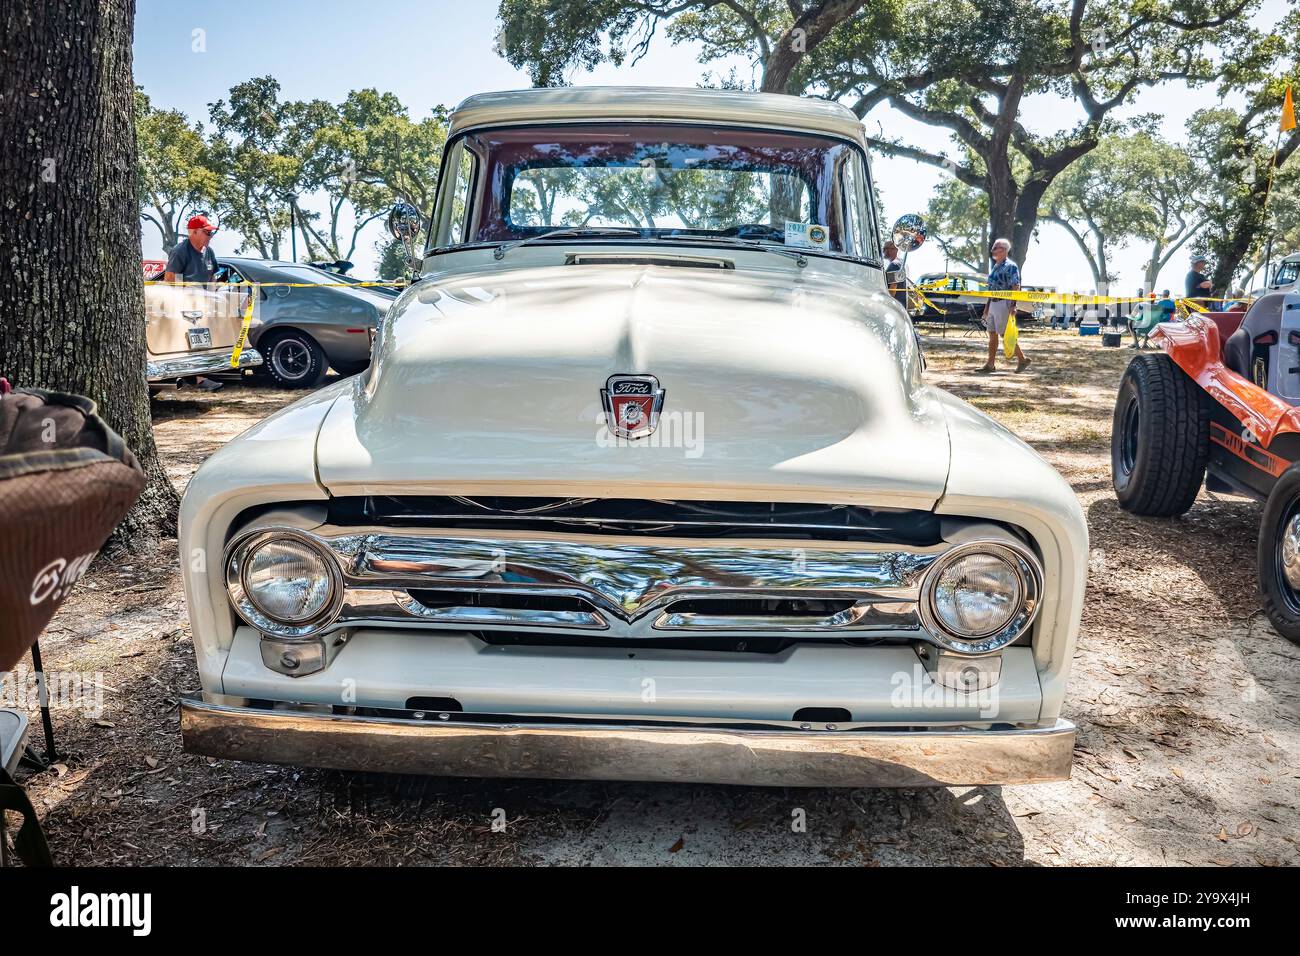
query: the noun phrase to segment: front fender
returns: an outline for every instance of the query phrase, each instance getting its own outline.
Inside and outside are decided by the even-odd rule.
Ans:
[[[1222,361],[1222,347],[1218,327],[1212,322],[1192,315],[1186,321],[1159,324],[1151,340],[1160,348],[1213,399],[1226,409],[1268,449],[1278,434],[1300,432],[1300,411],[1227,367]]]
[[[998,520],[1025,530],[1033,540],[1042,558],[1045,580],[1043,602],[1032,645],[1043,695],[1041,721],[1059,717],[1080,622],[1089,558],[1088,527],[1076,493],[1060,474],[1014,434],[954,396],[940,392],[948,421],[952,453],[948,485],[935,510],[940,514]]]
[[[260,504],[323,501],[329,496],[316,478],[315,445],[321,423],[340,394],[352,384],[345,380],[316,392],[268,417],[215,452],[191,479],[181,503],[178,541],[183,579],[200,679],[205,692],[219,688],[225,657],[233,638],[234,624],[225,591],[223,557],[230,527],[240,513]]]

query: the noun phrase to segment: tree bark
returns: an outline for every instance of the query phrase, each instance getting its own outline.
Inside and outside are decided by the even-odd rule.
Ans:
[[[145,377],[146,350],[133,109],[132,48],[134,0],[5,0],[0,12],[0,265],[0,373],[16,385],[79,393],[97,401],[100,413],[136,453],[148,478],[148,487],[115,535],[117,543],[133,547],[174,533],[178,498],[161,464],[153,438],[148,387]]]
[[[856,14],[865,4],[867,0],[823,0],[804,9],[797,17],[791,28],[768,50],[762,50],[764,65],[760,91],[796,95],[801,91],[793,88],[795,72],[800,62],[838,26]],[[763,36],[761,28],[755,20],[751,25],[757,41]]]

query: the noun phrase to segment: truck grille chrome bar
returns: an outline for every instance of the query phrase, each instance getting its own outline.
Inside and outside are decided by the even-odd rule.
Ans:
[[[735,539],[720,543],[681,539],[508,532],[488,536],[473,532],[414,529],[340,530],[306,533],[336,557],[344,582],[339,613],[314,633],[365,624],[466,630],[599,632],[606,637],[635,639],[687,635],[799,634],[814,637],[913,635],[922,629],[917,603],[924,572],[948,546],[883,546],[865,543]]]

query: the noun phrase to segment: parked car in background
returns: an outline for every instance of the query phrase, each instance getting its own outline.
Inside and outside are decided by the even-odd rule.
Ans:
[[[395,299],[400,293],[405,283],[400,285],[394,284],[377,285],[371,284],[380,280],[367,280],[351,275],[350,271],[353,267],[353,263],[347,260],[337,260],[333,261],[314,261],[306,264],[310,266],[332,274],[337,281],[364,287],[376,293]]]
[[[978,320],[982,315],[988,300],[982,297],[961,295],[968,291],[984,291],[987,287],[986,278],[972,273],[958,273],[947,272],[922,275],[915,284],[926,297],[915,297],[920,304],[920,312],[914,312],[914,316],[921,321],[948,321],[966,323]],[[935,286],[931,290],[926,286]]]
[[[251,258],[224,257],[219,259],[224,281],[262,283],[260,311],[261,324],[251,340],[265,358],[265,370],[278,385],[291,388],[310,388],[321,384],[331,366],[343,377],[356,374],[369,366],[371,334],[394,300],[372,289],[340,287],[341,276],[302,264]]]
[[[1279,264],[1270,283],[1269,288],[1276,289],[1295,284],[1300,277],[1300,253],[1293,253],[1284,257]]]
[[[848,108],[821,100],[727,90],[538,89],[473,97],[453,112],[422,276],[386,312],[368,374],[330,385],[277,413],[213,454],[190,481],[181,510],[180,552],[214,555],[208,563],[182,562],[202,694],[182,701],[184,748],[217,757],[369,771],[816,786],[1014,784],[1066,778],[1076,730],[1062,715],[1090,551],[1080,501],[1060,475],[1006,428],[927,381],[911,321],[886,287],[864,126]],[[413,208],[389,222],[409,242],[426,218]],[[650,225],[621,200],[629,194],[662,209]]]
[[[922,275],[917,284],[926,298],[916,297],[922,308],[913,315],[922,321],[938,321],[982,324],[984,311],[990,299],[980,295],[963,295],[967,293],[988,291],[986,277],[978,274],[945,272]],[[1018,323],[1026,324],[1033,321],[1046,322],[1051,318],[1052,306],[1030,302],[1016,302]],[[1052,292],[1054,287],[1024,286],[1025,290]],[[926,289],[927,285],[935,288]]]
[[[247,296],[237,290],[216,288],[206,289],[189,286],[148,285],[145,292],[147,358],[146,377],[155,390],[183,379],[233,372],[263,365],[263,357],[250,342],[259,324],[254,320],[250,325],[248,338],[240,348]]]
[[[264,360],[264,370],[279,386],[291,388],[310,388],[321,384],[331,367],[344,377],[356,374],[369,366],[371,334],[394,299],[377,289],[349,287],[360,281],[304,264],[245,257],[219,257],[216,290],[223,283],[259,283],[258,322],[250,332],[250,343]]]

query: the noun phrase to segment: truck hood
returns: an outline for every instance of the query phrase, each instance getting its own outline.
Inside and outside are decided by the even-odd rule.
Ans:
[[[655,264],[593,264],[501,269],[424,281],[396,300],[382,326],[372,367],[331,409],[317,439],[319,481],[334,495],[411,494],[591,495],[600,497],[831,502],[929,509],[943,493],[949,467],[949,440],[941,405],[920,379],[920,358],[908,318],[887,294],[813,272],[710,269]],[[616,374],[655,375],[666,394],[657,432],[636,442],[614,438],[605,427],[600,390]]]

